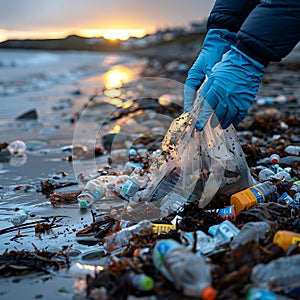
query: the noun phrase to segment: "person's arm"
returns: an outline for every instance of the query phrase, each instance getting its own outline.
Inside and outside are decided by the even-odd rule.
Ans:
[[[237,35],[238,41],[237,48],[249,56],[266,66],[271,61],[278,62],[290,53],[300,39],[300,0],[274,0],[272,1],[264,1],[256,7],[242,25]]]
[[[209,116],[214,112],[218,118],[223,128],[225,128],[232,124],[236,125],[242,121],[246,115],[256,96],[264,73],[264,68],[271,61],[279,61],[284,57],[291,52],[300,39],[300,2],[297,0],[292,0],[286,1],[282,0],[266,1],[254,8],[245,21],[237,34],[238,41],[236,47],[233,46],[224,59],[216,67],[209,77],[205,88],[202,94],[204,98],[204,104],[199,117],[199,123],[197,129],[202,129]]]
[[[249,14],[259,2],[259,0],[217,0],[209,16],[207,23],[207,30],[208,30],[199,55],[190,69],[185,83],[184,92],[184,111],[186,112],[190,110],[193,105],[196,94],[196,92],[204,81],[205,77],[209,75],[215,64],[220,61],[225,53],[230,50],[230,47],[236,43],[236,33]]]
[[[260,2],[259,0],[216,0],[216,1],[211,11],[207,21],[207,29],[211,29],[215,28],[222,29],[226,29],[232,32],[238,32],[240,28],[250,13]]]

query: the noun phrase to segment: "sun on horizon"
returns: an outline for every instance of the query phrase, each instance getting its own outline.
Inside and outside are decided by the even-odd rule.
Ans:
[[[135,37],[139,38],[143,37],[146,33],[146,31],[142,29],[106,29],[102,30],[94,29],[85,29],[79,31],[79,34],[84,36],[87,37],[102,37],[106,39],[113,40],[118,40],[116,39],[122,40],[126,40],[130,38],[131,37]]]

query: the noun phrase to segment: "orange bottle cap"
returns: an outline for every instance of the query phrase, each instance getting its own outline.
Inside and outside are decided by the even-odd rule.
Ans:
[[[133,252],[133,256],[135,257],[139,257],[138,256],[139,249],[135,249]]]
[[[209,286],[210,287],[206,287],[202,292],[201,297],[203,300],[212,300],[216,299],[217,295],[217,293],[215,289],[213,287]]]

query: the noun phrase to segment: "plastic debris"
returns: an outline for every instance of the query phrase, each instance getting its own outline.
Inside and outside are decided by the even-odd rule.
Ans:
[[[22,156],[24,153],[26,149],[26,145],[24,141],[19,140],[15,140],[8,144],[7,148],[11,155],[16,156]]]
[[[161,240],[156,243],[153,253],[153,262],[156,267],[166,278],[172,282],[177,290],[181,290],[185,296],[196,297],[200,297],[204,300],[211,300],[215,299],[217,295],[214,289],[211,285],[211,271],[210,267],[202,256],[196,255],[183,247],[182,245],[175,241],[170,239],[166,240]]]
[[[231,249],[235,249],[242,245],[244,245],[251,241],[257,242],[261,239],[265,238],[266,233],[270,232],[271,228],[270,224],[266,222],[249,222],[244,225],[243,226],[240,232],[236,235],[231,242],[230,247],[231,245]]]
[[[258,264],[254,267],[251,275],[251,279],[256,287],[264,288],[268,290],[276,292],[279,291],[287,291],[296,288],[300,288],[300,271],[299,267],[300,261],[300,254],[290,256],[282,257],[273,260],[267,264]]]
[[[247,189],[232,195],[230,199],[230,204],[235,206],[236,213],[238,213],[242,210],[246,209],[258,203],[262,203],[266,201],[268,201],[275,200],[277,197],[276,193],[277,189],[275,185],[274,187],[273,182],[267,181],[263,183],[260,183]]]
[[[16,226],[18,226],[22,224],[28,219],[29,215],[29,211],[28,211],[24,209],[19,209],[19,211],[18,209],[12,217],[11,217],[10,221]]]
[[[274,236],[273,241],[275,243],[280,247],[286,252],[293,244],[299,244],[299,248],[300,246],[300,233],[284,230],[278,230]]]

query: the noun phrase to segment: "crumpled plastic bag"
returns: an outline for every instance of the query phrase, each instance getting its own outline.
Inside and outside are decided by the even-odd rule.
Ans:
[[[151,165],[149,171],[149,181],[147,187],[142,193],[145,201],[161,201],[165,204],[169,196],[173,193],[172,200],[176,194],[177,203],[179,198],[198,202],[200,208],[205,207],[214,198],[217,193],[223,194],[229,196],[254,184],[243,152],[234,128],[232,125],[223,130],[213,114],[204,127],[202,131],[196,131],[195,125],[203,103],[202,99],[198,98],[192,110],[173,120],[169,129],[162,142],[162,152]]]

